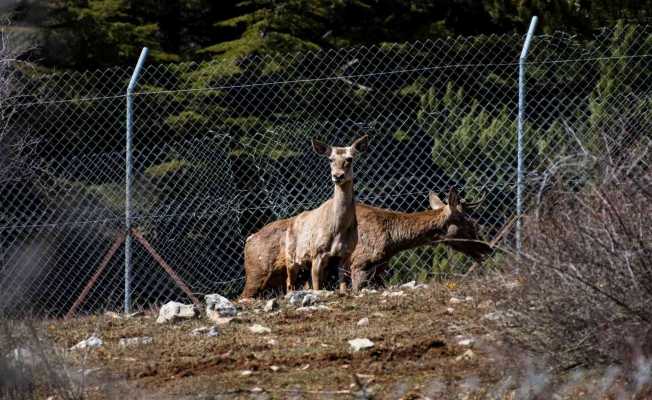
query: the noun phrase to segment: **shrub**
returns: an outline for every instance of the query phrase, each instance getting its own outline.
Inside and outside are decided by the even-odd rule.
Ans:
[[[522,341],[532,349],[547,353],[565,365],[592,365],[596,362],[619,362],[635,353],[649,358],[652,354],[652,220],[651,138],[643,136],[629,151],[630,156],[625,160],[611,158],[609,149],[602,149],[600,158],[583,151],[580,155],[561,158],[547,171],[538,202],[524,221],[524,243],[522,256],[513,261],[523,283],[511,298],[510,305],[528,334]]]

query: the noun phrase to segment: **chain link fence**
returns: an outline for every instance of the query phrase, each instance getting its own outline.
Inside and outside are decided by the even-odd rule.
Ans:
[[[522,35],[494,35],[290,54],[259,55],[223,61],[144,66],[134,97],[133,180],[133,226],[135,230],[131,292],[132,308],[145,308],[171,300],[189,301],[189,295],[216,293],[236,298],[244,285],[243,252],[245,238],[268,223],[317,206],[333,193],[326,162],[311,152],[309,141],[313,136],[331,144],[346,144],[364,132],[371,136],[370,149],[354,166],[357,201],[408,213],[428,208],[428,191],[443,194],[454,185],[468,198],[486,194],[485,202],[475,213],[486,239],[493,239],[513,221],[516,205],[516,119],[518,111],[518,60],[523,42]],[[31,313],[52,316],[122,309],[125,291],[125,93],[133,68],[124,68],[43,75],[25,65],[17,65],[2,76],[9,89],[3,92],[0,233],[0,281],[3,315]],[[534,37],[527,62],[525,139],[526,201],[537,197],[545,185],[546,170],[559,155],[586,150],[613,152],[614,158],[636,145],[650,146],[652,128],[652,31],[650,27],[619,25],[586,38],[561,33]],[[425,247],[401,253],[390,263],[388,283],[463,271],[470,263],[464,257],[442,247]]]

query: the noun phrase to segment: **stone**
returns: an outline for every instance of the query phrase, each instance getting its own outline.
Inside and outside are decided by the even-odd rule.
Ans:
[[[407,283],[400,285],[399,287],[403,289],[414,289],[416,286],[416,280],[415,282],[414,280]]]
[[[174,301],[170,301],[161,307],[159,311],[159,315],[156,322],[160,324],[170,322],[174,322],[181,319],[191,319],[197,317],[199,313],[198,312],[194,305],[188,305]]]
[[[357,326],[364,327],[368,326],[369,324],[369,319],[366,317],[364,317],[357,322]]]
[[[384,292],[383,292],[382,296],[385,297],[400,297],[405,296],[405,293],[402,291],[396,291],[394,292],[388,291]]]
[[[270,338],[267,342],[267,344],[271,346],[274,346],[278,345],[278,341],[276,339],[272,338]]]
[[[377,290],[373,289],[363,288],[361,291],[361,293],[366,294],[377,294],[378,292]]]
[[[272,370],[274,372],[278,372],[280,369],[280,367],[275,365],[271,365],[273,366],[270,366],[270,370]]]
[[[474,298],[470,296],[466,296],[468,297],[465,297],[465,301],[468,302],[473,302]]]
[[[320,300],[319,296],[318,296],[314,294],[310,293],[303,297],[303,298],[301,302],[301,306],[304,307],[315,305]]]
[[[301,307],[297,308],[296,311],[301,312],[305,312],[324,311],[329,311],[332,309],[331,308],[325,305],[321,304],[316,306],[311,306]]]
[[[219,328],[216,326],[209,327],[207,326],[203,326],[192,330],[191,333],[192,336],[205,336],[212,337],[219,336],[220,334]]]
[[[237,316],[237,309],[235,305],[230,301],[226,298],[218,294],[210,294],[205,296],[206,308],[206,314],[210,320],[214,321],[219,318],[232,317]]]
[[[244,370],[243,372],[242,370],[240,374],[243,376],[251,376],[253,373],[253,371],[249,370]]]
[[[267,312],[271,312],[279,308],[279,305],[276,299],[272,299],[268,301],[267,301],[263,309],[263,311]]]
[[[150,344],[153,342],[153,338],[148,336],[147,336],[142,337],[121,338],[118,344],[122,347],[128,347],[132,346]]]
[[[452,297],[449,299],[449,303],[452,304],[459,304],[463,302],[463,300],[456,297]]]
[[[73,346],[72,346],[70,350],[78,350],[94,348],[98,348],[102,346],[103,345],[103,341],[99,338],[93,335],[94,336],[91,336],[87,339],[80,342]]]
[[[454,313],[454,309],[452,307],[448,307],[446,310],[446,312],[448,315],[452,315]]]
[[[366,338],[357,338],[355,339],[347,341],[353,350],[355,352],[373,347],[374,343],[370,340]]]
[[[253,333],[258,334],[264,334],[271,333],[271,329],[267,327],[257,324],[255,324],[250,327],[249,326],[249,330]]]
[[[419,289],[424,289],[428,288],[428,285],[422,283],[418,284],[414,280],[399,286],[399,288],[404,289],[412,289],[410,290]]]
[[[458,340],[458,345],[467,347],[473,345],[475,342],[475,340],[471,338],[466,338]]]
[[[297,291],[289,292],[285,297],[291,305],[296,306],[307,306],[312,305],[316,303],[320,300],[320,291],[311,291],[301,290]]]
[[[456,356],[456,361],[460,361],[464,360],[468,361],[473,359],[475,358],[475,354],[471,349],[467,350],[461,355],[457,357]]]
[[[206,326],[201,326],[203,327],[199,327],[192,330],[190,334],[192,336],[200,336],[205,334],[209,331],[210,327]]]

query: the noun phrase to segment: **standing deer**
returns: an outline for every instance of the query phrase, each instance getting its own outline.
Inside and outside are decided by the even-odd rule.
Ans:
[[[402,251],[429,244],[443,243],[479,261],[492,251],[491,247],[480,240],[477,223],[468,216],[465,212],[478,206],[483,199],[473,202],[466,202],[460,199],[455,189],[450,188],[446,205],[435,193],[429,193],[430,210],[413,213],[402,213],[362,204],[357,204],[356,211],[359,221],[359,243],[352,254],[350,267],[352,288],[357,291],[362,286],[371,282],[372,278],[379,278],[392,257]]]
[[[433,192],[429,196],[431,210],[413,213],[402,213],[358,203],[356,207],[356,217],[358,221],[358,233],[359,239],[351,257],[350,264],[352,286],[355,291],[371,280],[374,276],[378,277],[391,257],[404,250],[427,244],[441,242],[479,261],[492,251],[491,247],[479,241],[478,226],[465,212],[477,206],[482,200],[474,202],[465,202],[459,199],[457,192],[451,188],[448,197],[448,204],[443,203]],[[264,235],[259,236],[256,243],[256,262],[247,262],[247,259],[254,260],[254,254],[245,253],[246,285],[241,297],[248,298],[283,291],[283,283],[287,276],[285,257],[282,242],[291,220],[281,220],[269,225]]]
[[[247,238],[245,246],[245,269],[248,278],[243,296],[253,292],[254,282],[267,281],[269,272],[279,269],[284,271],[287,292],[298,288],[297,275],[310,266],[312,285],[315,290],[319,290],[322,286],[326,268],[335,263],[347,265],[358,240],[353,185],[353,161],[357,154],[366,150],[368,139],[366,135],[354,141],[349,147],[333,147],[312,139],[312,147],[315,152],[328,157],[330,163],[331,179],[334,184],[334,195],[316,209],[304,212],[294,217],[273,222]],[[345,290],[344,275],[342,271],[340,275],[340,287]]]

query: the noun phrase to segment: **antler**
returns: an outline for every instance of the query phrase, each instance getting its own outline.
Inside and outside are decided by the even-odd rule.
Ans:
[[[470,209],[474,209],[484,201],[486,197],[486,192],[483,192],[481,197],[477,200],[471,202],[465,201],[467,200],[462,200],[461,205],[462,203],[463,208]]]

